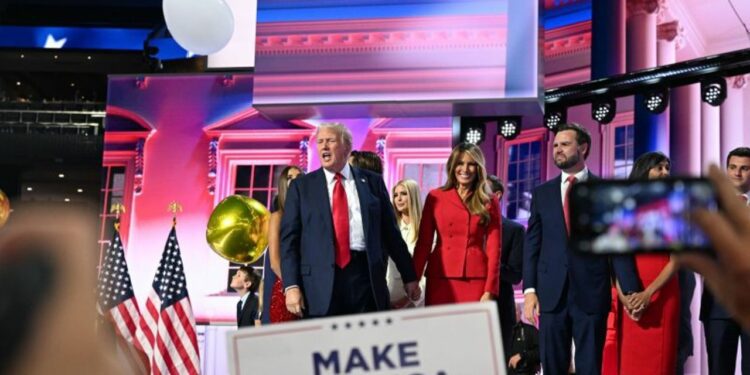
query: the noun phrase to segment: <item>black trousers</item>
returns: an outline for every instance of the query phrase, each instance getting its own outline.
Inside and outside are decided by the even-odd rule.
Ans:
[[[541,312],[539,319],[540,351],[542,367],[545,374],[567,374],[571,361],[571,342],[575,341],[575,359],[576,373],[586,375],[600,375],[602,366],[602,356],[606,331],[606,325],[607,313],[591,314],[584,312],[575,302],[571,295],[569,288],[569,281],[566,281],[563,293],[564,300],[552,312]]]
[[[738,349],[738,341],[741,340],[742,355],[741,364],[742,374],[750,374],[750,335],[744,333],[739,325],[735,321],[728,319],[712,319],[704,321],[704,331],[706,338],[706,344],[708,359],[709,374],[716,375],[735,374],[736,356]]]
[[[366,251],[351,251],[351,260],[349,264],[341,270],[338,266],[335,270],[333,293],[327,316],[334,316],[373,312],[377,310],[370,278]]]

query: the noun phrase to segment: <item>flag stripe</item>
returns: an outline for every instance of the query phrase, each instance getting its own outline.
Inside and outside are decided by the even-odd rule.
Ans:
[[[147,299],[141,325],[153,351],[151,361],[151,370],[153,374],[200,374],[200,360],[194,319],[186,285],[186,280],[176,233],[174,226],[167,239],[157,271],[153,279],[151,290]]]
[[[175,310],[177,311],[178,315],[184,317],[181,321],[182,323],[181,327],[186,337],[190,338],[190,347],[193,351],[191,358],[197,359],[198,357],[197,335],[194,329],[195,323],[190,303],[188,299],[182,299],[179,304],[175,304]]]
[[[149,363],[146,348],[138,338],[140,334],[140,327],[142,319],[133,290],[124,251],[121,240],[119,231],[116,227],[112,238],[103,257],[104,261],[100,266],[98,277],[98,309],[112,325],[118,337],[118,345],[128,347],[121,353],[134,357],[132,362],[137,364],[143,370],[147,370]]]
[[[169,341],[175,347],[184,366],[188,373],[192,374],[197,373],[197,366],[194,366],[193,357],[189,356],[185,343],[190,344],[190,337],[186,336],[184,330],[178,333],[177,328],[182,326],[181,317],[177,316],[173,308],[169,308],[163,311],[161,317],[165,324],[160,325],[160,336],[162,336],[161,328],[163,327],[164,331],[164,336],[165,342]],[[190,347],[193,345],[188,345],[186,346]],[[174,306],[178,306],[176,303]]]
[[[155,354],[155,358],[159,359],[158,365],[159,373],[168,374],[172,374],[171,369],[175,368],[175,367],[170,354],[164,342],[162,337],[161,332],[157,332],[156,341],[155,343],[156,347]]]

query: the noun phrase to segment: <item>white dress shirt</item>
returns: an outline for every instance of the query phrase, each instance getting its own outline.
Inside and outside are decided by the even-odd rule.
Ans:
[[[361,209],[356,184],[353,178],[350,166],[347,163],[340,173],[344,176],[342,180],[347,198],[349,218],[349,229],[350,249],[353,251],[362,251],[366,250],[366,245],[365,241]],[[333,194],[336,181],[335,174],[323,168],[326,178],[329,200],[332,208],[333,202]]]
[[[570,184],[567,180],[570,175],[563,171],[561,175],[561,201],[564,207],[565,198],[569,188],[570,188]],[[589,175],[589,171],[587,167],[584,167],[584,169],[575,174],[576,179],[576,183],[586,181]],[[523,292],[524,295],[531,293],[536,293],[535,288],[526,288]]]
[[[246,292],[241,298],[241,311],[245,309],[244,308],[245,304],[251,293],[250,292]]]

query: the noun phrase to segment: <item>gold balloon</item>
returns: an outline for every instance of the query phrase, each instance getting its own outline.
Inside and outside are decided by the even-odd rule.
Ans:
[[[245,264],[257,261],[263,254],[268,244],[268,232],[270,217],[270,213],[263,204],[249,197],[238,195],[234,195],[226,198],[217,205],[210,216],[207,227],[206,238],[209,245],[218,255],[232,262]]]
[[[8,219],[11,211],[10,208],[10,203],[8,198],[6,194],[0,189],[0,227],[4,226]]]

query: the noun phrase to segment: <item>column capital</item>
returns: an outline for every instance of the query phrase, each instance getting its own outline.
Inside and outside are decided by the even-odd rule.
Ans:
[[[663,5],[666,0],[627,0],[627,12],[629,17],[640,15],[651,14],[657,13]]]
[[[732,88],[737,89],[744,89],[747,85],[747,75],[742,74],[744,75],[740,75],[727,78],[731,81],[732,87]]]
[[[675,46],[678,51],[683,48],[685,44],[685,31],[683,26],[679,24],[679,20],[673,20],[673,21],[662,23],[657,26],[657,40],[664,40],[668,42],[675,42]]]

